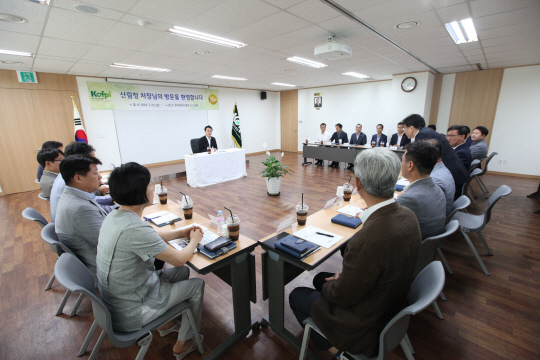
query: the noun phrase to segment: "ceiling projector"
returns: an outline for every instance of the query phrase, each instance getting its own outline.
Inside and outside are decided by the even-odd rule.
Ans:
[[[335,36],[328,36],[328,42],[323,44],[317,45],[314,50],[314,56],[320,59],[329,60],[333,60],[347,58],[352,56],[352,48],[348,45],[337,43],[335,41]]]

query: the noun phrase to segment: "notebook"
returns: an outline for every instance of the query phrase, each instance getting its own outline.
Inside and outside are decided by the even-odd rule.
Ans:
[[[214,252],[207,250],[204,245],[198,246],[197,250],[200,254],[212,260],[220,256],[224,255],[230,251],[236,248],[237,246],[235,242],[232,242],[232,243],[221,248]]]
[[[290,235],[276,242],[274,245],[275,248],[284,252],[300,260],[301,260],[308,256],[312,253],[320,248],[320,246],[309,242],[302,239],[297,238],[292,235]]]
[[[356,229],[362,222],[359,218],[349,217],[342,214],[337,215],[331,219],[331,222],[351,228]]]

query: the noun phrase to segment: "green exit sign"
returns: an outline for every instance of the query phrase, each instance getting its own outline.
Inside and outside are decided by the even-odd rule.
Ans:
[[[22,83],[38,83],[36,72],[26,71],[18,71],[17,69],[17,73],[18,81]]]

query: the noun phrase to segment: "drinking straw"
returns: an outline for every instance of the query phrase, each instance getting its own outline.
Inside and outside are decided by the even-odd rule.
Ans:
[[[303,198],[303,192],[302,195],[302,210],[303,208],[303,203],[304,205]]]
[[[187,204],[187,199],[185,194],[184,193],[180,191],[179,193],[183,194],[186,201]]]
[[[161,178],[161,192],[163,192],[163,188],[162,181],[163,181],[161,177],[160,180]]]
[[[226,207],[223,207],[230,212],[232,221],[234,224],[234,220],[232,211]]]
[[[348,183],[349,185],[352,178],[352,174],[351,177],[349,179]]]

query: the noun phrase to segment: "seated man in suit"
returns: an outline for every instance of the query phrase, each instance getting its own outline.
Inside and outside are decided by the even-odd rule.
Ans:
[[[59,168],[60,163],[64,158],[64,154],[61,150],[54,148],[42,148],[38,154],[37,157],[38,162],[44,170],[40,182],[41,196],[47,199],[50,199],[51,189],[54,182],[60,171]]]
[[[371,145],[374,147],[383,147],[387,145],[387,137],[386,135],[382,133],[384,127],[382,124],[378,124],[376,128],[378,133],[373,135],[371,141]]]
[[[61,151],[63,151],[63,145],[61,142],[55,141],[47,141],[42,144],[41,150],[46,149],[57,149]],[[39,165],[38,167],[37,174],[37,181],[39,182],[43,173],[44,169],[43,166]]]
[[[367,142],[367,136],[362,131],[362,126],[361,124],[357,124],[355,130],[357,131],[351,135],[350,144],[353,145],[365,145]],[[351,163],[349,163],[348,169],[352,169],[354,165]]]
[[[207,152],[208,147],[213,148],[216,150],[218,149],[216,140],[212,135],[213,129],[210,125],[206,125],[204,129],[205,133],[205,136],[201,137],[198,142],[198,153]]]
[[[447,133],[447,138],[450,144],[453,148],[456,153],[463,163],[466,169],[470,170],[472,159],[471,151],[470,150],[465,143],[465,139],[467,135],[467,131],[465,126],[458,125],[454,125],[449,127]]]
[[[307,317],[311,317],[327,339],[311,331],[311,338],[319,351],[330,350],[334,354],[338,349],[355,354],[362,354],[369,358],[377,354],[380,333],[390,319],[406,306],[408,292],[413,279],[417,256],[421,243],[421,235],[418,221],[412,211],[397,204],[393,197],[395,186],[400,169],[400,159],[390,150],[377,148],[360,152],[356,158],[354,166],[355,180],[358,191],[367,204],[367,209],[358,215],[364,225],[346,244],[341,272],[335,274],[329,273],[319,273],[313,280],[314,289],[305,287],[294,288],[289,297],[289,303],[294,314],[301,326]]]
[[[419,221],[422,238],[423,239],[443,233],[446,219],[446,196],[439,186],[434,183],[430,175],[439,158],[439,153],[437,148],[432,144],[426,141],[417,141],[408,145],[405,152],[402,157],[401,174],[411,183],[404,189],[402,194],[397,199],[397,203],[402,206],[407,207],[415,213]]]
[[[437,139],[442,145],[443,149],[442,156],[442,160],[444,164],[452,174],[456,187],[455,198],[460,197],[463,185],[467,182],[470,176],[468,171],[463,164],[444,135],[436,132],[426,126],[424,118],[420,115],[416,114],[412,114],[404,119],[403,122],[405,126],[405,132],[408,138],[413,142],[417,140]]]
[[[451,173],[446,167],[442,161],[442,144],[436,139],[429,139],[425,140],[431,143],[437,147],[439,153],[439,157],[436,164],[431,172],[430,176],[434,183],[438,185],[444,193],[446,197],[446,215],[447,217],[452,210],[455,193],[455,183]]]
[[[339,140],[341,140],[341,144],[349,143],[348,142],[348,136],[346,132],[342,131],[342,125],[343,124],[339,123],[335,125],[336,130],[330,139],[331,142],[338,143],[339,145]],[[331,167],[338,167],[339,163],[334,161],[328,166]]]
[[[101,179],[97,166],[103,164],[96,157],[82,155],[74,155],[66,158],[60,165],[60,171],[66,185],[58,203],[56,216],[55,229],[60,241],[68,247],[88,268],[92,274],[96,277],[96,258],[99,233],[103,222],[107,214],[95,200],[95,191],[99,190]]]
[[[428,125],[428,127],[434,131],[436,131],[436,125],[432,124]]]
[[[51,218],[51,222],[55,222],[58,203],[66,185],[66,184],[62,176],[57,176],[52,186],[50,200]],[[95,156],[95,149],[90,145],[84,142],[73,141],[66,147],[64,155],[68,157],[72,155],[86,155]],[[97,202],[107,214],[119,206],[114,204],[110,196],[103,196],[108,190],[108,186],[100,186],[98,190],[95,193]]]
[[[477,126],[473,131],[470,137],[472,141],[469,147],[473,161],[476,159],[481,160],[487,157],[488,150],[487,145],[485,138],[489,133],[488,129],[483,126]]]
[[[404,126],[403,122],[398,122],[397,129],[398,132],[392,135],[389,145],[390,146],[404,147],[405,146],[410,143],[410,140],[404,132]]]
[[[318,135],[316,139],[316,142],[319,143],[325,143],[329,141],[331,136],[330,133],[326,132],[326,125],[325,123],[321,123],[320,128],[321,131]],[[315,165],[319,165],[323,166],[323,160],[319,159],[316,159]]]

